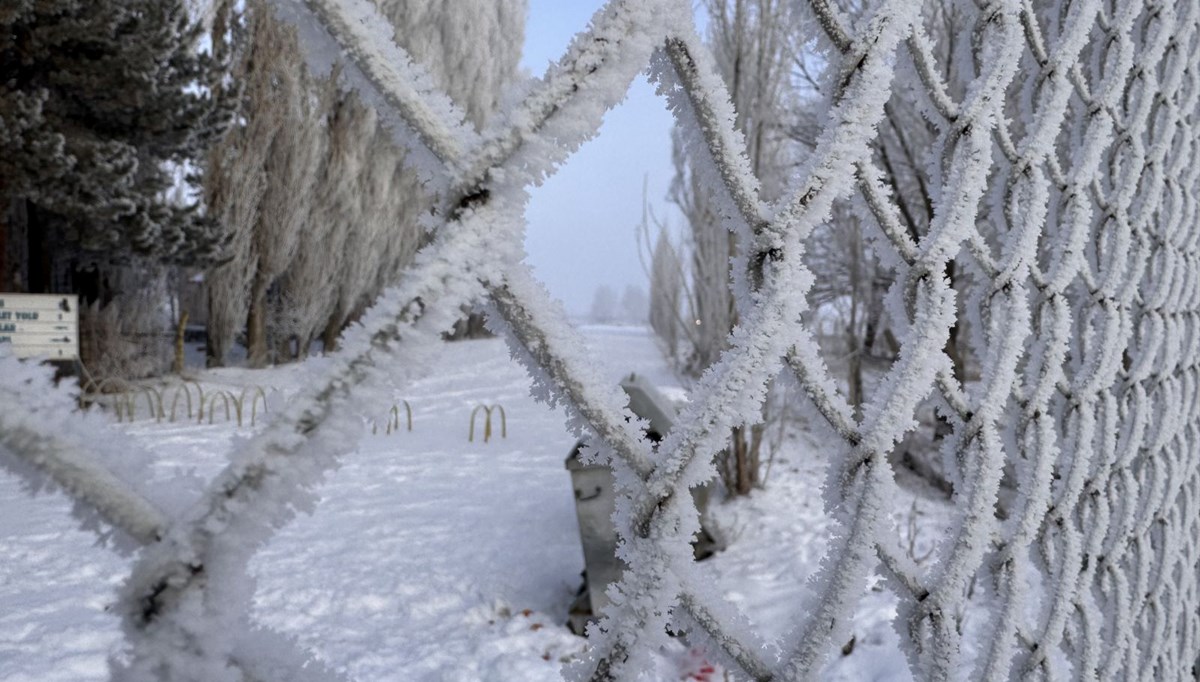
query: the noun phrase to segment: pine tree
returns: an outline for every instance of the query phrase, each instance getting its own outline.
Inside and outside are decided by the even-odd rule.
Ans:
[[[179,204],[165,200],[179,170],[184,169],[221,130],[225,111],[209,93],[221,70],[215,60],[195,49],[201,28],[188,16],[182,0],[7,0],[0,10],[0,206],[9,210],[0,235],[5,236],[2,286],[37,291],[78,287],[78,267],[143,257],[160,262],[189,262],[217,257],[224,239],[219,224],[204,217],[195,201]]]

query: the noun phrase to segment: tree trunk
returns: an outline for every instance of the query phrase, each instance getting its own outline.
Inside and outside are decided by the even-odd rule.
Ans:
[[[266,286],[257,277],[253,285],[247,318],[246,340],[247,348],[247,363],[250,368],[261,368],[267,365],[269,359],[266,326]]]
[[[28,214],[26,200],[19,198],[9,200],[5,216],[6,222],[3,228],[5,233],[4,258],[5,266],[2,273],[3,279],[0,283],[0,290],[16,292],[28,292],[27,268],[28,258]]]
[[[759,453],[761,445],[762,425],[754,425],[748,430],[744,427],[734,427],[731,431],[731,442],[730,449],[724,453],[725,462],[724,471],[725,483],[729,493],[733,495],[746,495],[759,485]]]
[[[862,371],[862,358],[863,348],[857,336],[851,332],[846,335],[848,346],[848,359],[847,363],[848,381],[848,400],[856,415],[860,415],[864,395]]]
[[[188,313],[185,309],[181,314],[177,325],[174,350],[174,355],[173,372],[181,375],[185,368],[185,340],[186,328],[188,320]]]
[[[299,343],[299,339],[297,338],[297,345],[294,350],[292,344],[293,337],[280,334],[275,344],[275,363],[282,363],[288,362],[305,357],[307,354]]]
[[[11,240],[9,234],[12,228],[12,211],[10,207],[11,202],[6,199],[0,190],[0,291],[6,291],[15,283],[10,268],[11,261],[8,254]],[[0,189],[4,182],[0,181]]]
[[[53,249],[46,242],[50,229],[48,225],[43,224],[41,213],[30,203],[26,201],[26,240],[27,258],[25,274],[25,290],[30,293],[51,293],[52,267],[51,254]]]
[[[222,337],[215,328],[214,321],[218,318],[214,313],[214,308],[218,305],[214,302],[211,290],[206,291],[208,311],[206,323],[205,345],[206,367],[220,367],[224,366],[228,350]]]
[[[323,352],[327,354],[336,350],[343,324],[341,316],[335,313],[330,318],[322,334]]]
[[[949,329],[945,351],[951,360],[954,374],[960,383],[965,387],[967,380],[965,362],[960,349],[959,341],[960,327],[959,322],[960,316],[956,315],[955,322]],[[956,272],[955,265],[953,261],[946,264],[945,272],[951,287],[954,287]]]
[[[487,329],[485,325],[485,319],[483,315],[475,312],[467,312],[465,316],[455,323],[453,331],[446,335],[446,340],[460,340],[469,339],[488,338],[492,335]]]

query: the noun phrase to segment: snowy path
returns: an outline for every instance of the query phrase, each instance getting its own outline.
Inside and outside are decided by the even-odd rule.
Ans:
[[[583,643],[560,626],[579,582],[582,561],[569,478],[562,461],[573,444],[561,415],[533,401],[523,369],[511,360],[501,340],[447,344],[438,368],[397,396],[412,403],[414,432],[383,433],[390,405],[381,406],[376,436],[367,425],[359,448],[325,484],[316,514],[297,519],[258,555],[252,567],[259,580],[255,609],[262,621],[297,636],[331,664],[360,680],[396,679],[399,670],[407,680],[558,680],[559,659],[581,649]],[[127,571],[128,562],[74,527],[65,498],[53,494],[30,499],[8,474],[0,473],[0,636],[0,680],[15,682],[106,680],[106,655],[120,640],[116,617],[104,611]],[[216,473],[236,431],[221,415],[213,426],[139,422],[127,431],[162,455],[154,475],[168,477],[190,467],[206,478]],[[614,381],[633,368],[660,382],[670,377],[651,338],[642,330],[598,327],[588,332],[598,363],[622,362],[609,371]],[[226,369],[207,374],[201,381],[243,385],[256,383],[290,392],[304,374],[291,367],[254,373]],[[497,417],[492,442],[481,443],[482,417],[473,444],[467,441],[470,413],[479,404],[502,404],[507,414],[508,438],[501,438]]]
[[[360,681],[550,682],[560,680],[560,663],[582,650],[584,643],[561,625],[580,579],[582,560],[565,457],[573,443],[562,416],[529,398],[529,381],[500,340],[449,343],[432,373],[397,395],[413,406],[413,432],[383,433],[390,405],[380,405],[377,435],[365,424],[361,445],[325,483],[316,513],[293,521],[258,554],[251,567],[258,579],[254,610],[260,620],[295,637],[336,669]],[[0,680],[7,682],[84,682],[107,679],[106,657],[121,644],[117,619],[105,610],[128,570],[128,561],[74,527],[66,499],[56,494],[29,497],[9,474],[0,471]],[[782,637],[805,596],[805,580],[818,566],[828,529],[818,489],[823,477],[821,449],[802,436],[787,439],[774,464],[768,489],[733,503],[719,504],[713,512],[734,545],[701,565],[725,595],[741,605],[768,637]],[[137,423],[124,429],[161,456],[152,475],[166,480],[190,469],[206,479],[217,472],[238,431],[220,415],[215,425]],[[887,591],[869,590],[858,611],[855,652],[831,661],[823,677],[836,680],[907,680],[890,624],[894,599]],[[594,327],[585,329],[592,354],[614,382],[633,369],[674,393],[679,391],[652,338],[641,329]],[[306,375],[297,365],[256,372],[229,369],[207,372],[202,379],[207,385],[272,386],[290,394]],[[508,438],[501,438],[497,419],[492,442],[467,441],[470,413],[479,404],[501,404],[507,412]]]
[[[260,576],[258,614],[269,624],[298,635],[359,680],[383,680],[403,670],[407,679],[516,680],[556,679],[559,656],[581,648],[577,640],[558,626],[577,587],[582,561],[569,482],[562,462],[573,441],[564,431],[561,417],[528,398],[528,382],[499,342],[464,342],[448,346],[441,367],[450,368],[412,385],[407,395],[414,410],[414,432],[366,437],[352,460],[326,483],[318,512],[291,525],[259,556],[253,567]],[[470,413],[477,404],[501,404],[507,411],[508,439],[501,439],[497,423],[490,443],[481,443],[482,414],[476,426],[476,442],[467,443]]]

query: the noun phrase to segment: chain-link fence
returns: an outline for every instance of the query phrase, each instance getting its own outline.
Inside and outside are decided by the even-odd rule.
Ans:
[[[393,122],[436,191],[443,225],[412,267],[348,336],[330,375],[242,448],[187,518],[172,522],[118,480],[101,489],[56,465],[65,458],[102,478],[102,466],[33,429],[14,440],[16,413],[4,412],[6,442],[146,545],[120,603],[132,657],[123,674],[130,679],[288,679],[284,663],[265,663],[245,641],[245,565],[259,545],[314,497],[313,485],[349,448],[355,415],[379,375],[404,380],[418,370],[404,359],[436,345],[464,305],[482,300],[551,401],[562,405],[616,471],[625,573],[592,641],[584,678],[635,679],[673,632],[684,631],[752,679],[811,679],[850,632],[851,616],[872,572],[882,572],[898,598],[896,629],[916,678],[1182,679],[1194,675],[1200,644],[1200,483],[1197,414],[1200,291],[1195,164],[1200,8],[1193,2],[879,0],[840,7],[823,0],[802,3],[826,55],[830,92],[816,145],[780,203],[760,202],[723,86],[692,26],[690,3],[674,0],[612,0],[520,101],[479,135],[381,30],[372,6],[363,0],[279,1],[318,60],[343,50],[352,57],[346,74]],[[622,99],[631,79],[649,63],[741,244],[736,281],[740,323],[668,437],[655,449],[626,421],[622,396],[593,372],[577,332],[520,260],[525,193],[598,129],[602,112]],[[695,579],[690,539],[699,526],[688,488],[709,479],[729,428],[754,422],[772,376],[790,370],[833,435],[825,500],[836,525],[809,602],[796,605],[795,628],[782,642],[764,642],[734,606]],[[890,251],[896,272],[888,309],[901,351],[856,417],[832,380],[802,316],[812,278],[802,244],[845,201],[865,207],[876,248]],[[896,484],[886,456],[911,427],[919,403],[933,399],[953,428],[940,446],[954,487],[954,532],[920,568],[884,543]],[[932,212],[917,235],[902,228],[871,147],[890,101],[902,97],[919,107],[936,133],[928,157]],[[980,379],[964,385],[943,349],[960,315],[969,320]],[[953,9],[952,33],[931,35],[930,16]],[[998,491],[1007,481],[1018,493],[1001,508]],[[968,276],[951,283],[949,267]]]

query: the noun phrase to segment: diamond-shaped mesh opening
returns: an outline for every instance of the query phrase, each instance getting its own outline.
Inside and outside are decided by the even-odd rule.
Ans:
[[[573,319],[602,323],[638,321],[624,309],[625,288],[644,280],[648,253],[659,230],[675,231],[679,224],[678,210],[667,199],[671,183],[671,115],[663,98],[657,96],[642,74],[631,83],[628,98],[607,112],[596,136],[582,145],[544,183],[531,189],[526,214],[526,260],[533,272],[562,301]],[[600,287],[608,287],[612,305],[606,307],[597,297]]]

